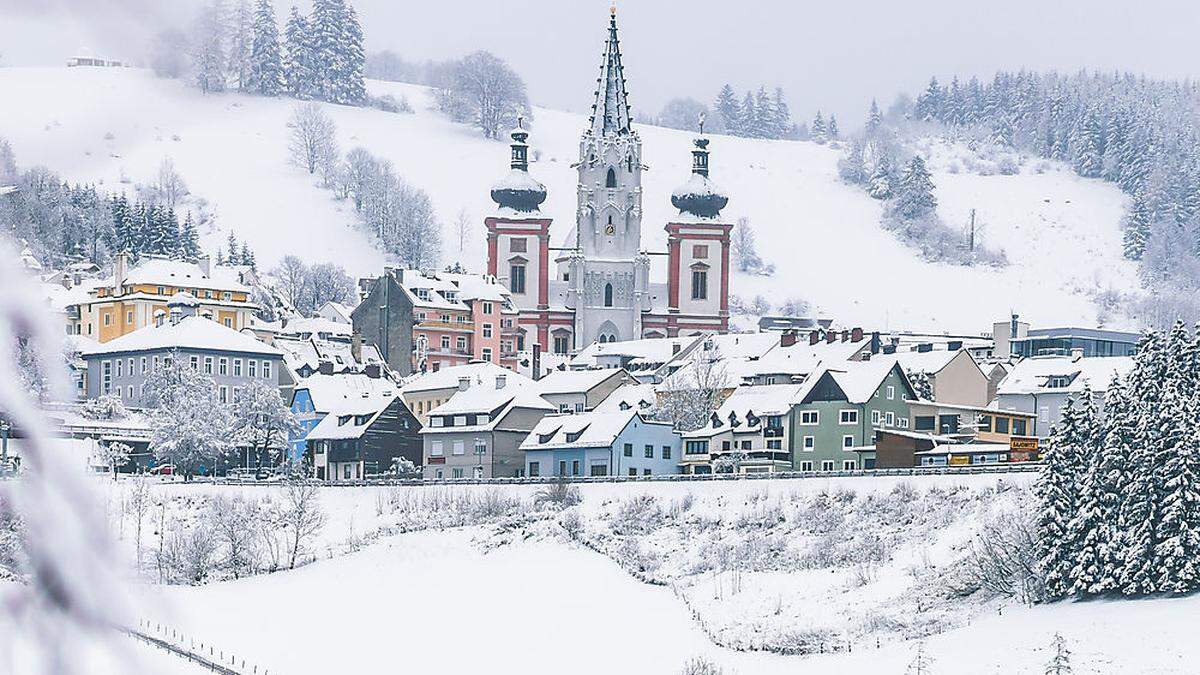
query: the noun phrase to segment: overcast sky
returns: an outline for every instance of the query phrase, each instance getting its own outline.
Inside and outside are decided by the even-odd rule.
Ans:
[[[1200,72],[1200,56],[1195,37],[1200,25],[1200,4],[1181,0],[1099,1],[1009,0],[987,3],[958,0],[826,2],[746,0],[626,0],[617,4],[631,102],[638,111],[656,112],[671,96],[690,95],[709,101],[724,81],[741,90],[762,85],[784,87],[796,117],[809,118],[817,108],[837,113],[845,122],[859,123],[872,95],[886,105],[899,91],[918,91],[932,74],[990,77],[997,69],[1127,70],[1163,78],[1187,78]],[[608,0],[421,0],[352,0],[364,24],[368,50],[391,49],[410,59],[449,58],[484,48],[504,57],[525,79],[535,104],[583,112],[589,106],[608,20]],[[81,49],[125,59],[137,59],[146,37],[162,24],[184,20],[197,0],[0,0],[0,58],[5,65],[55,65]],[[278,13],[285,17],[289,1],[275,0]]]

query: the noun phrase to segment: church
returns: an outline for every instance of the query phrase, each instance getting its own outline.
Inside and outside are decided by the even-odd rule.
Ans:
[[[611,15],[606,46],[589,124],[579,142],[576,225],[562,244],[551,248],[549,230],[553,218],[539,210],[546,197],[546,188],[529,173],[528,132],[519,125],[512,133],[510,172],[492,187],[491,196],[498,208],[487,218],[488,272],[508,288],[519,314],[520,350],[540,345],[542,351],[568,355],[592,344],[728,330],[730,224],[721,221],[720,212],[729,199],[710,181],[708,140],[702,136],[694,141],[692,173],[670,197],[679,214],[663,225],[668,234],[666,283],[651,280],[651,256],[665,255],[641,248],[643,147],[631,120],[614,10]]]

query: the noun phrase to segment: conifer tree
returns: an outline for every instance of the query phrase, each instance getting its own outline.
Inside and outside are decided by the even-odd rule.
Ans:
[[[864,145],[860,139],[855,138],[846,150],[838,165],[840,177],[847,182],[853,184],[862,184],[867,182],[868,178],[864,157]]]
[[[1127,384],[1136,414],[1133,432],[1133,443],[1129,460],[1129,481],[1125,487],[1118,516],[1118,529],[1122,532],[1121,563],[1118,579],[1121,592],[1127,595],[1145,595],[1156,591],[1155,550],[1157,545],[1156,524],[1159,518],[1159,475],[1158,466],[1161,425],[1166,421],[1162,409],[1163,390],[1168,374],[1168,358],[1164,341],[1157,333],[1150,332],[1139,341],[1134,368],[1128,377]]]
[[[839,139],[839,130],[837,121],[835,115],[831,113],[827,127],[826,135],[830,141]]]
[[[740,119],[739,128],[742,136],[749,137],[753,137],[753,132],[756,127],[756,122],[758,118],[757,110],[752,92],[747,91],[740,107]]]
[[[1124,245],[1124,258],[1131,260],[1140,260],[1144,253],[1150,234],[1150,220],[1152,216],[1148,198],[1144,192],[1139,191],[1132,199],[1130,209],[1125,218],[1123,241]]]
[[[936,209],[937,201],[933,193],[934,187],[930,174],[926,168],[924,161],[919,155],[915,155],[908,165],[900,181],[896,196],[895,210],[904,218],[909,219],[919,218],[932,212]]]
[[[1077,128],[1075,137],[1072,144],[1075,148],[1074,166],[1078,174],[1085,177],[1099,177],[1103,168],[1104,141],[1102,128],[1096,115],[1092,113],[1083,118]]]
[[[310,20],[310,32],[312,43],[314,86],[315,96],[322,100],[336,102],[340,99],[340,86],[339,75],[343,68],[345,53],[343,23],[346,19],[345,3],[341,0],[314,0],[312,14]]]
[[[1059,426],[1053,430],[1034,489],[1041,505],[1037,521],[1039,566],[1041,570],[1047,599],[1054,600],[1063,598],[1071,591],[1075,552],[1071,546],[1071,521],[1076,512],[1076,497],[1079,485],[1080,464],[1079,454],[1083,430],[1080,421],[1080,414],[1074,399],[1068,399],[1062,411]]]
[[[813,141],[822,144],[826,142],[828,132],[825,121],[820,110],[818,110],[815,115],[810,127],[810,135]]]
[[[786,101],[782,88],[777,87],[774,93],[773,106],[774,104],[775,123],[774,138],[790,138],[793,134],[791,117],[790,116],[790,109]]]
[[[868,184],[868,194],[875,199],[884,200],[894,197],[896,178],[890,154],[883,154],[877,159],[875,168],[870,177]]]
[[[342,52],[337,75],[340,86],[338,88],[338,97],[335,102],[351,105],[362,105],[366,99],[366,92],[364,74],[366,57],[363,45],[363,31],[354,8],[347,4],[344,19],[341,25],[342,31]]]
[[[1167,340],[1167,377],[1162,390],[1162,407],[1164,415],[1159,427],[1162,437],[1157,447],[1158,455],[1155,462],[1159,517],[1155,525],[1152,573],[1156,576],[1153,585],[1158,592],[1185,593],[1200,587],[1200,457],[1196,450],[1196,443],[1200,438],[1200,427],[1197,423],[1200,407],[1196,393],[1196,357],[1195,344],[1183,323],[1178,321]]]
[[[759,138],[777,138],[778,122],[774,102],[764,87],[760,87],[755,96],[755,115],[753,136]]]
[[[929,84],[924,92],[918,96],[914,109],[914,116],[918,119],[924,121],[933,121],[939,119],[941,115],[942,105],[942,90],[937,81],[936,77],[931,79]]]
[[[222,0],[208,0],[202,7],[197,17],[192,36],[192,71],[195,84],[205,93],[225,90],[227,75],[226,42],[227,38],[225,6]]]
[[[882,118],[876,100],[872,99],[866,124],[866,133],[870,136],[875,134],[882,124]]]
[[[713,107],[720,118],[726,133],[735,136],[743,135],[741,108],[737,100],[735,92],[727,82],[719,92]]]
[[[283,64],[283,71],[287,92],[295,98],[304,99],[314,98],[316,73],[315,75],[312,29],[309,21],[294,5],[290,12],[288,21],[285,28],[285,52]]]
[[[200,253],[200,249],[198,239],[198,233],[193,218],[192,213],[189,211],[186,216],[180,232],[180,248],[182,256],[187,259],[194,259],[199,257]]]
[[[1044,671],[1044,675],[1071,675],[1073,672],[1071,664],[1071,651],[1067,648],[1066,643],[1061,634],[1055,633],[1050,646],[1051,658]]]
[[[284,81],[279,35],[274,9],[269,0],[258,0],[254,17],[253,36],[248,75],[248,88],[255,93],[266,96],[277,96],[281,91]]]
[[[1095,562],[1100,558],[1099,545],[1094,539],[1100,534],[1101,515],[1093,502],[1098,495],[1092,492],[1092,470],[1099,468],[1101,453],[1101,428],[1095,406],[1095,395],[1087,382],[1075,403],[1073,428],[1065,429],[1063,438],[1054,437],[1053,441],[1073,443],[1076,462],[1074,500],[1065,538],[1059,545],[1076,556],[1064,582],[1064,592],[1085,596],[1098,581],[1102,573]]]
[[[241,251],[239,247],[238,242],[233,231],[231,230],[227,238],[228,253],[226,258],[230,264],[238,264],[241,259]]]
[[[229,28],[228,72],[233,85],[238,92],[250,91],[251,63],[251,58],[254,36],[254,17],[247,0],[236,0]]]

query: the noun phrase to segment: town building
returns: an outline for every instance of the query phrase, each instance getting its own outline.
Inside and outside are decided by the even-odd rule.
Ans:
[[[910,425],[910,405],[917,397],[904,371],[894,358],[880,356],[865,362],[849,362],[828,366],[809,376],[794,398],[790,413],[789,434],[794,470],[811,471],[855,470],[861,468],[871,468],[874,464],[874,436],[877,429],[908,429]]]
[[[570,371],[568,370],[555,370],[537,382],[537,389],[542,398],[556,407],[560,413],[580,413],[592,411],[617,389],[634,380],[625,371],[608,369]]]
[[[422,445],[419,433],[421,426],[397,393],[381,402],[374,398],[347,401],[327,414],[306,435],[307,454],[311,458],[315,478],[328,480],[359,480],[391,471],[398,459],[406,459],[418,466],[422,460]]]
[[[742,473],[758,473],[790,471],[793,466],[790,444],[788,418],[792,402],[801,387],[794,384],[743,386],[734,391],[710,417],[707,426],[683,434],[684,452],[681,461],[683,473],[700,474],[724,471]]]
[[[485,383],[454,394],[450,400],[429,412],[429,424],[421,430],[424,449],[424,478],[431,479],[516,477],[524,475],[526,468],[520,445],[544,416],[555,411],[553,406],[537,395],[535,386],[524,382],[510,383],[513,373],[495,375],[494,383]]]
[[[520,445],[525,461],[525,475],[530,477],[545,476],[603,476],[614,475],[643,476],[679,473],[680,439],[670,423],[646,419],[638,410],[631,409],[608,412],[590,412],[578,414],[544,416]]]
[[[519,316],[524,345],[558,353],[575,353],[595,342],[608,343],[652,337],[672,337],[706,331],[724,332],[728,329],[729,235],[732,226],[719,216],[728,199],[709,179],[709,140],[702,136],[695,141],[692,176],[670,196],[680,214],[668,223],[666,283],[650,281],[650,253],[642,247],[642,144],[632,122],[614,12],[610,22],[592,114],[579,143],[577,199],[574,226],[551,260],[550,227],[553,219],[539,212],[547,190],[528,173],[528,132],[519,125],[512,134],[510,171],[490,192],[499,209],[487,218],[488,272],[508,288]]]
[[[359,284],[363,299],[352,312],[353,333],[361,336],[365,343],[375,345],[391,369],[402,376],[413,373],[413,332],[414,320],[413,303],[401,284],[403,269],[385,268],[381,277],[360,279]]]
[[[570,369],[623,369],[640,382],[647,383],[658,383],[683,364],[681,360],[704,341],[704,335],[668,338],[651,338],[611,343],[593,342],[569,360]]]
[[[508,384],[522,386],[533,383],[530,379],[489,362],[476,361],[465,365],[443,368],[435,372],[428,372],[406,382],[400,390],[407,404],[423,425],[428,425],[429,413],[449,400],[460,391],[465,391],[473,387],[492,386],[498,377],[504,377]]]
[[[964,348],[952,349],[939,349],[930,343],[923,343],[909,351],[897,351],[895,356],[911,380],[920,377],[927,379],[932,401],[970,406],[986,406],[991,400],[989,396],[989,379],[968,351]]]
[[[194,369],[213,380],[218,392],[218,400],[223,403],[237,403],[241,390],[257,380],[276,388],[280,385],[282,352],[245,334],[196,313],[204,305],[189,293],[177,292],[169,301],[166,314],[158,316],[158,323],[140,328],[91,348],[80,355],[86,361],[87,395],[90,399],[105,394],[119,395],[126,407],[143,407],[147,380],[156,369],[176,358],[182,359]]]
[[[1061,420],[1061,412],[1068,399],[1078,397],[1087,386],[1093,392],[1098,406],[1102,406],[1104,393],[1115,376],[1125,377],[1133,366],[1133,356],[1120,356],[1087,358],[1078,352],[1069,356],[1036,356],[1020,360],[997,388],[997,408],[1035,414],[1036,420],[1029,434],[1045,438]]]
[[[236,269],[220,266],[211,266],[208,257],[192,262],[147,256],[131,268],[129,254],[122,252],[114,257],[112,277],[91,288],[87,298],[68,308],[68,331],[105,343],[154,324],[167,313],[167,302],[178,293],[187,293],[197,300],[196,314],[238,332],[251,324],[257,305],[250,300],[250,288],[239,280]]]
[[[329,361],[324,361],[320,370],[299,380],[290,398],[290,406],[300,428],[288,438],[290,459],[297,462],[304,458],[308,445],[309,434],[329,415],[346,414],[367,415],[383,410],[400,392],[399,385],[387,378],[383,370],[368,367],[361,371],[347,370],[336,372]],[[420,464],[419,455],[415,463]]]
[[[1023,357],[1054,355],[1064,356],[1079,352],[1085,357],[1112,357],[1131,356],[1136,352],[1137,344],[1141,337],[1141,333],[1136,333],[1099,329],[1072,327],[1029,329],[1024,336],[1010,339],[1012,355]]]

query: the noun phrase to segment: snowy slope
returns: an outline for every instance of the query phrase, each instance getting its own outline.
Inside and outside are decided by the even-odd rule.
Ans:
[[[837,151],[817,144],[717,137],[713,141],[713,179],[732,196],[726,217],[749,216],[758,234],[760,254],[779,268],[775,278],[734,276],[731,292],[748,298],[761,293],[778,305],[790,297],[802,298],[846,324],[980,331],[1012,309],[1033,322],[1093,323],[1090,293],[1111,289],[1127,291],[1137,288],[1132,266],[1120,259],[1119,220],[1122,198],[1114,187],[1056,170],[1005,177],[951,175],[933,168],[944,219],[958,225],[972,206],[987,225],[986,242],[1005,251],[1013,265],[1003,270],[974,270],[926,263],[877,227],[880,205],[836,178]],[[351,209],[315,187],[312,178],[286,163],[286,123],[295,102],[228,94],[208,96],[140,70],[0,68],[0,135],[12,141],[21,164],[44,163],[75,180],[100,181],[113,188],[123,179],[147,181],[163,157],[171,156],[193,191],[214,204],[222,225],[250,243],[267,266],[288,252],[300,252],[313,260],[335,260],[356,274],[377,270],[384,259],[355,228]],[[400,175],[429,192],[445,228],[444,258],[482,270],[484,255],[482,217],[491,210],[488,188],[507,168],[507,148],[429,110],[429,91],[412,85],[370,82],[372,93],[406,94],[416,111],[412,116],[326,105],[337,124],[343,151],[360,144],[391,161]],[[537,109],[532,141],[537,159],[530,170],[550,191],[543,211],[554,217],[555,245],[564,238],[574,218],[575,173],[570,167],[585,120],[577,114]],[[691,133],[642,126],[648,171],[644,176],[644,246],[665,251],[663,225],[672,214],[669,192],[687,178]],[[478,227],[461,253],[453,224],[460,212]],[[223,231],[206,234],[209,246],[223,241]],[[588,96],[586,77],[581,77],[581,97]]]

